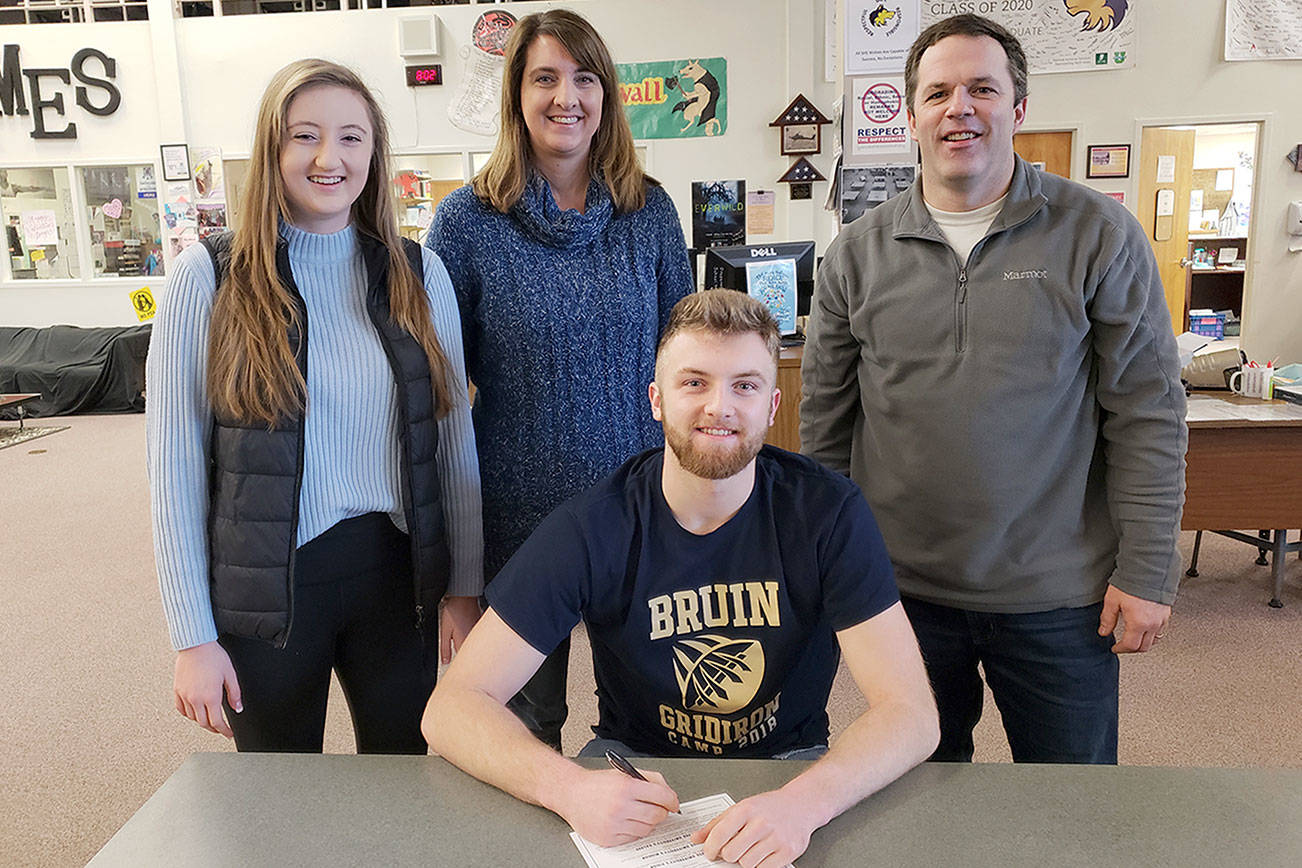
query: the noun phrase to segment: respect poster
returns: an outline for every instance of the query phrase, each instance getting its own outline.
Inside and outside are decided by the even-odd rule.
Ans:
[[[703,137],[721,136],[727,131],[727,60],[721,57],[617,64],[622,101],[635,139]]]
[[[853,78],[851,109],[852,126],[848,131],[851,157],[889,157],[900,159],[911,153],[911,142],[904,102],[904,82],[902,77],[892,76]],[[865,162],[861,160],[848,159],[848,163]]]

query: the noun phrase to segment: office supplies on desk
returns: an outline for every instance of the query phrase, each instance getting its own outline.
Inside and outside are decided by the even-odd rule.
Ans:
[[[1191,332],[1218,340],[1223,338],[1227,312],[1199,311],[1189,311],[1189,325]]]
[[[1274,387],[1274,397],[1283,400],[1296,404],[1302,405],[1302,384],[1285,385],[1277,382]]]
[[[1302,404],[1302,364],[1292,363],[1275,369],[1274,378],[1274,397],[1297,404]]]
[[[1228,389],[1228,377],[1242,366],[1242,356],[1237,346],[1222,346],[1207,346],[1196,351],[1191,359],[1182,369],[1181,376],[1194,388]]]
[[[1273,383],[1274,369],[1269,364],[1263,367],[1253,364],[1230,375],[1229,386],[1231,391],[1242,396],[1260,398],[1264,400],[1271,400],[1273,393]]]

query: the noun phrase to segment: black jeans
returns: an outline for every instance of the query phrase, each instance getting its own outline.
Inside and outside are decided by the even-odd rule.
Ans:
[[[508,701],[507,705],[536,737],[559,752],[561,748],[561,730],[568,716],[567,695],[567,676],[571,640],[568,635],[555,650],[545,658],[538,670],[517,694]]]
[[[1116,764],[1117,751],[1119,662],[1110,649],[1114,639],[1097,635],[1101,604],[1022,614],[983,613],[947,607],[906,598],[902,601],[918,639],[939,710],[941,739],[931,761],[970,762],[974,751],[972,732],[981,715],[984,695],[977,663],[982,667],[1001,716],[1015,762]]]
[[[282,650],[265,641],[222,634],[219,641],[232,660],[242,693],[243,713],[226,710],[239,751],[321,752],[331,671],[336,671],[351,712],[358,753],[426,754],[427,746],[418,725],[437,676],[437,622],[427,623],[424,637],[416,626],[409,539],[384,514],[373,513],[340,522],[296,551],[293,616],[287,643]]]

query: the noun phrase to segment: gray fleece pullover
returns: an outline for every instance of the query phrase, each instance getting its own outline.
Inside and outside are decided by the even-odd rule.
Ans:
[[[1005,207],[963,264],[957,259],[925,207],[920,185],[862,216],[831,243],[819,274],[802,369],[801,435],[804,453],[856,480],[873,508],[897,571],[900,592],[934,603],[977,611],[1017,613],[1085,605],[1101,600],[1108,583],[1142,598],[1169,604],[1175,598],[1179,573],[1175,548],[1184,493],[1185,402],[1168,310],[1154,258],[1140,225],[1118,202],[1071,182],[1036,170],[1018,158]]]

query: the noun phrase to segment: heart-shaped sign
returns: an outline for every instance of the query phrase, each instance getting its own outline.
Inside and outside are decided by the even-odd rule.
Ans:
[[[116,220],[121,217],[123,210],[123,204],[120,199],[115,198],[103,206],[103,211],[105,215]]]

